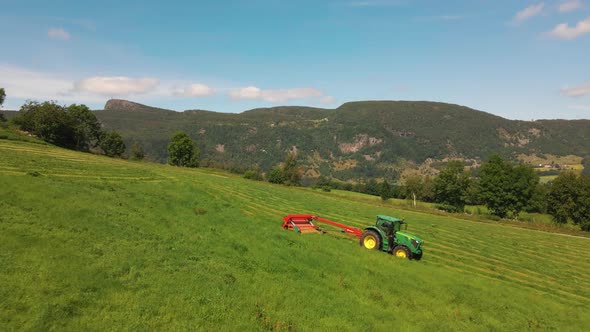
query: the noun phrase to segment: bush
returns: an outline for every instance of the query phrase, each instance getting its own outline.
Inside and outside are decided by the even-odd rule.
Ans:
[[[590,177],[584,175],[580,175],[573,172],[566,172],[557,177],[553,182],[552,186],[548,195],[548,213],[551,214],[555,221],[562,224],[567,223],[569,219],[575,224],[579,225],[583,231],[590,231]]]
[[[269,171],[267,176],[268,182],[278,184],[283,184],[291,186],[299,186],[301,183],[301,172],[300,168],[297,164],[296,155],[295,153],[289,153],[281,166],[277,166],[273,168]]]
[[[471,181],[468,174],[464,170],[463,163],[456,161],[451,161],[444,170],[441,171],[439,175],[434,181],[434,193],[435,201],[442,204],[440,206],[453,206],[458,211],[462,212],[467,202],[467,196]]]
[[[438,204],[434,207],[436,207],[436,209],[444,211],[451,213],[459,213],[464,211],[464,209],[460,207],[452,205],[446,204]]]
[[[252,170],[248,170],[245,172],[244,173],[243,178],[248,179],[254,180],[261,181],[263,180],[263,176],[261,170],[259,169],[256,169]]]
[[[282,169],[279,167],[274,167],[268,172],[267,176],[268,182],[276,184],[284,184],[285,182],[285,176],[283,173]]]
[[[106,156],[113,157],[120,156],[126,151],[126,147],[120,134],[115,131],[104,133],[99,142],[99,146],[103,151]]]
[[[168,163],[171,165],[185,167],[199,167],[199,156],[200,152],[193,141],[186,133],[179,131],[172,136],[171,141],[168,145]]]
[[[131,158],[134,160],[142,160],[145,158],[145,154],[143,148],[141,144],[135,141],[131,148]]]

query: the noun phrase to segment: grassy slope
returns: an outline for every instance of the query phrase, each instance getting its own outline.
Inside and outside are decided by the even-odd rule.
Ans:
[[[134,329],[197,329],[245,330],[284,329],[403,330],[513,330],[560,329],[581,330],[590,326],[589,240],[401,210],[393,210],[378,203],[309,190],[288,188],[245,180],[223,173],[204,169],[190,170],[104,158],[32,143],[0,140],[0,330],[24,329],[113,330]],[[362,250],[355,241],[338,235],[302,235],[279,228],[283,214],[308,212],[357,226],[369,225],[379,213],[406,218],[412,232],[426,240],[425,255],[421,262],[398,260],[387,254]]]

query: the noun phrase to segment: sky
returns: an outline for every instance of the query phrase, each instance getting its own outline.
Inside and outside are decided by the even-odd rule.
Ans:
[[[3,109],[18,109],[27,100],[55,100],[61,104],[82,103],[99,110],[109,98],[121,98],[172,110],[202,109],[220,112],[241,112],[252,108],[293,105],[335,108],[345,102],[363,100],[422,100],[455,103],[511,119],[590,119],[590,0],[523,1],[517,0],[313,0],[110,1],[54,1],[0,0],[0,87],[5,88],[7,96]]]

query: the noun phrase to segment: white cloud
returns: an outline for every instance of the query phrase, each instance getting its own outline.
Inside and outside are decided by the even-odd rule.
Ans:
[[[71,36],[70,35],[67,31],[61,28],[50,28],[47,33],[49,38],[59,40],[69,40]]]
[[[584,105],[569,105],[568,108],[573,110],[586,111],[590,111],[590,106]]]
[[[555,28],[546,34],[557,38],[562,39],[570,40],[575,39],[585,34],[590,33],[590,16],[584,20],[578,22],[575,27],[570,27],[569,24],[565,23],[558,24]]]
[[[53,99],[69,91],[72,87],[72,81],[57,75],[35,71],[18,67],[0,64],[0,86],[5,88],[7,95],[12,98],[31,99]]]
[[[582,8],[586,5],[580,0],[568,0],[570,1],[565,1],[559,4],[557,9],[561,12],[569,12],[577,10]]]
[[[198,83],[196,84],[192,84],[183,88],[179,89],[174,89],[173,94],[177,96],[191,97],[195,97],[210,96],[215,94],[215,90],[209,86],[202,84]]]
[[[590,95],[590,82],[587,82],[574,87],[561,89],[561,93],[566,96],[571,97],[580,97],[588,95]]]
[[[286,102],[292,100],[325,97],[322,92],[314,88],[297,88],[285,89],[265,90],[252,86],[231,90],[229,93],[229,97],[234,100],[245,99],[261,100],[273,103],[277,103]]]
[[[154,90],[159,85],[159,80],[155,78],[132,78],[123,76],[103,77],[96,76],[84,79],[75,83],[74,86],[74,91],[79,92],[83,92],[107,96],[125,96],[135,94],[145,94]]]
[[[168,80],[161,81],[156,78],[134,78],[122,76],[103,77],[99,76],[80,79],[72,75],[35,70],[7,64],[0,63],[0,87],[5,88],[8,97],[4,108],[18,109],[18,103],[28,99],[41,101],[48,100],[55,100],[60,102],[91,103],[103,104],[109,97],[124,98],[128,97],[135,98],[141,96],[142,101],[148,98],[172,98],[206,96],[215,94],[215,90],[204,84],[190,84],[183,82]]]
[[[513,21],[517,23],[522,22],[531,18],[537,16],[542,13],[543,9],[544,9],[545,5],[544,3],[540,3],[538,4],[532,5],[522,10],[516,14],[513,20]]]
[[[251,86],[249,87],[241,88],[230,91],[229,94],[230,98],[235,99],[263,99],[262,96],[262,90],[256,87]]]

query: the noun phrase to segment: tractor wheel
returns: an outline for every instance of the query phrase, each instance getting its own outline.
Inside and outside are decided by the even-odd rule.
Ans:
[[[381,248],[381,239],[378,233],[372,230],[367,230],[369,231],[364,232],[360,240],[360,245],[367,249],[372,250],[380,250]]]
[[[412,259],[417,260],[417,261],[421,260],[422,256],[422,253],[418,254],[412,254]]]
[[[399,245],[393,249],[393,255],[397,256],[395,257],[410,259],[412,258],[410,250],[405,246]]]

